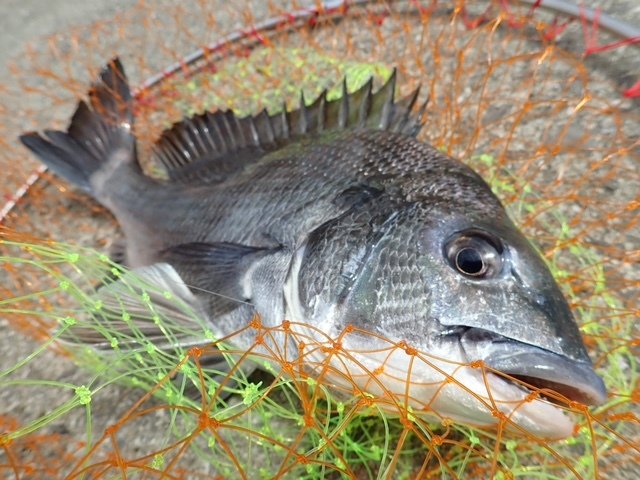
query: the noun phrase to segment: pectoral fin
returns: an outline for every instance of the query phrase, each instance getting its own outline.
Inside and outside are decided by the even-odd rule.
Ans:
[[[160,257],[175,267],[180,274],[194,289],[194,293],[206,303],[208,308],[212,308],[216,317],[236,308],[240,305],[253,303],[253,291],[249,272],[257,266],[261,261],[279,251],[281,247],[256,247],[224,242],[218,243],[190,243],[178,245],[165,250]]]

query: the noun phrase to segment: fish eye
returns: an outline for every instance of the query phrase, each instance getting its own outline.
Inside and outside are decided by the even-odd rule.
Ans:
[[[451,267],[461,274],[467,277],[477,279],[482,279],[491,278],[501,271],[502,267],[502,253],[503,249],[499,241],[485,232],[477,231],[473,230],[456,234],[452,239],[447,242],[445,249],[446,256]]]

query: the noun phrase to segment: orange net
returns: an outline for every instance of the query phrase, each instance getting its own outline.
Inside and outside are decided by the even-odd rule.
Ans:
[[[0,469],[7,478],[533,478],[634,478],[640,458],[638,347],[640,228],[639,120],[633,83],[597,56],[602,50],[622,64],[633,55],[638,38],[621,41],[598,30],[598,22],[504,2],[350,2],[304,8],[244,1],[218,8],[208,1],[169,2],[145,1],[108,19],[60,33],[27,47],[9,66],[16,82],[1,89],[0,164],[6,201],[0,249],[4,270],[0,311],[6,353],[0,366]],[[257,317],[245,328],[257,333],[258,343],[249,351],[233,348],[233,337],[212,340],[212,347],[180,350],[167,357],[136,333],[109,332],[109,319],[127,312],[102,312],[88,293],[107,276],[124,273],[104,255],[116,235],[116,227],[106,210],[53,175],[36,170],[38,166],[13,139],[24,130],[63,127],[99,68],[117,54],[121,59],[136,93],[136,133],[146,171],[162,175],[150,158],[150,147],[163,129],[185,116],[205,109],[232,108],[238,112],[277,111],[283,99],[294,106],[302,88],[308,100],[325,88],[336,88],[346,74],[352,88],[373,74],[379,84],[397,66],[400,93],[407,93],[420,84],[430,100],[421,139],[474,167],[490,184],[516,222],[543,253],[578,318],[588,350],[610,393],[607,403],[592,410],[553,391],[531,388],[531,395],[509,407],[512,412],[542,397],[551,398],[576,420],[575,435],[562,441],[547,441],[518,428],[503,407],[504,399],[476,396],[497,426],[480,430],[434,414],[418,393],[426,386],[411,382],[411,372],[423,367],[442,371],[441,384],[432,387],[444,392],[468,389],[457,373],[473,369],[486,384],[496,374],[483,364],[455,365],[413,348],[410,341],[392,341],[350,327],[333,339],[313,326],[284,322],[276,327],[264,327]],[[108,355],[86,349],[65,347],[55,340],[61,331],[78,324],[95,329],[114,343]],[[351,336],[370,339],[371,352],[347,350],[342,345]],[[219,371],[199,359],[214,356],[224,359],[229,368]],[[173,339],[179,327],[166,320],[167,339]],[[246,364],[260,365],[261,373],[245,374]],[[115,348],[130,340],[137,342],[134,350]],[[406,365],[402,373],[389,367],[392,361]],[[399,389],[391,391],[382,378],[392,379]],[[364,355],[378,363],[363,364]]]

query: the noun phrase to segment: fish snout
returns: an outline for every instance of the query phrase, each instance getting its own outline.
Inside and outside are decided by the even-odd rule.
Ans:
[[[569,305],[558,285],[550,281],[544,288],[523,294],[527,299],[534,309],[539,311],[546,320],[557,342],[555,353],[568,358],[578,363],[592,365],[576,321]],[[533,341],[527,343],[545,350],[545,345],[538,345]]]
[[[607,398],[607,392],[603,381],[595,372],[590,360],[580,361],[531,345],[514,340],[490,332],[476,331],[479,329],[469,329],[463,335],[461,340],[467,354],[476,355],[482,355],[482,359],[488,367],[538,389],[547,389],[558,393],[573,402],[577,402],[587,405],[599,405],[605,402]]]

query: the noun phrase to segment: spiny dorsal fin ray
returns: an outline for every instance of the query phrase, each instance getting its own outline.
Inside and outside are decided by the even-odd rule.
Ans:
[[[284,105],[281,112],[271,115],[264,110],[254,116],[238,117],[231,111],[204,112],[175,124],[164,132],[154,147],[154,155],[165,167],[171,180],[186,183],[213,183],[222,181],[235,171],[267,154],[303,137],[318,135],[325,131],[355,128],[386,130],[413,136],[417,135],[422,125],[423,108],[416,115],[413,111],[419,92],[419,88],[398,102],[394,101],[396,82],[396,69],[385,83],[376,93],[372,91],[372,77],[355,92],[348,93],[346,78],[342,83],[342,94],[340,98],[328,101],[326,89],[311,103],[307,104],[302,93],[299,108],[289,112]]]

